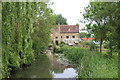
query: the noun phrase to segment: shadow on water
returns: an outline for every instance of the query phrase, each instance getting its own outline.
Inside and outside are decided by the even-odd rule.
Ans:
[[[56,59],[55,61],[53,57],[53,60],[50,60],[49,56],[44,55],[40,55],[32,64],[31,66],[18,70],[13,72],[10,76],[10,78],[72,78],[76,76],[77,76],[76,70],[73,68],[69,68],[61,67],[60,64],[58,66],[58,62],[56,65]]]
[[[41,55],[34,61],[36,62],[33,62],[31,66],[24,68],[20,70],[18,70],[14,72],[10,75],[10,78],[51,78],[52,77],[52,73],[50,71],[50,67],[51,69],[49,58],[48,60],[47,56],[43,55]]]

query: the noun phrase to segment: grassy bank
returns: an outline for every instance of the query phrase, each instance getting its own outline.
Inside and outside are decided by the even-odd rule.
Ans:
[[[78,78],[117,78],[118,76],[118,68],[117,59],[109,58],[108,55],[105,54],[101,54],[93,51],[89,51],[88,49],[78,47],[64,46],[62,47],[61,47],[57,49],[56,48],[56,53],[60,53],[65,55],[64,56],[71,62],[69,63],[74,63],[78,65],[77,67],[78,73]]]

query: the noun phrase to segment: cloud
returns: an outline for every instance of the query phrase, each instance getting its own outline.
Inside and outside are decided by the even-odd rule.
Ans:
[[[89,0],[52,0],[50,1],[55,3],[52,5],[51,6],[51,7],[54,11],[56,14],[62,14],[64,18],[65,17],[66,18],[69,25],[76,25],[74,24],[79,23],[78,19],[81,19],[79,20],[83,19],[83,18],[82,14],[79,13],[84,11],[84,7],[88,5],[89,4]]]

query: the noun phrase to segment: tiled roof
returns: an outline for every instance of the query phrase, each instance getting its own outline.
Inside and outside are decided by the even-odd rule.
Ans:
[[[81,38],[81,40],[94,40],[96,38]]]
[[[73,25],[60,25],[60,33],[79,33],[79,26]]]

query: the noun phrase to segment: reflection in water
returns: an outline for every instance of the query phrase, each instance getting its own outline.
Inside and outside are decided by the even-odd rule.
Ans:
[[[14,72],[10,75],[10,78],[72,78],[76,76],[77,76],[76,70],[73,68],[67,68],[63,67],[58,63],[56,62],[58,61],[54,60],[54,57],[51,61],[50,56],[46,55],[48,56],[44,55],[40,55],[32,64],[32,65],[26,68],[24,68],[20,70],[18,70]]]
[[[68,68],[66,69],[61,73],[54,73],[54,70],[53,73],[52,73],[54,77],[55,78],[75,78],[77,75],[76,70],[72,68]]]
[[[21,70],[15,71],[15,73],[14,73],[9,77],[14,78],[51,78],[52,77],[52,73],[50,71],[50,67],[51,69],[49,58],[48,60],[47,56],[43,55],[41,55],[34,61],[36,62],[32,63],[32,65],[28,67]]]

